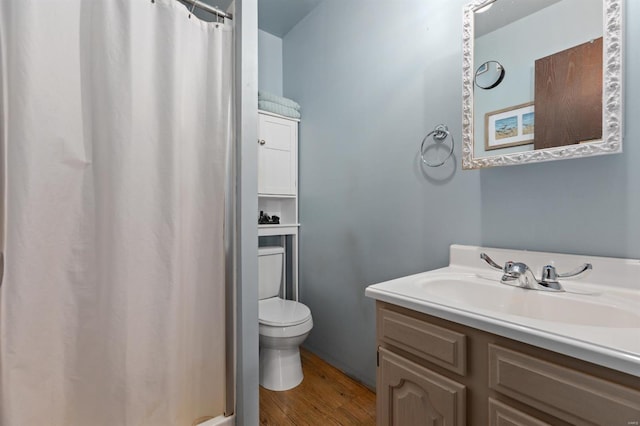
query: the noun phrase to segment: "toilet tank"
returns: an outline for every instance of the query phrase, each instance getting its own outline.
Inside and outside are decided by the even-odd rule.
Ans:
[[[283,271],[284,247],[262,247],[258,249],[258,274],[259,296],[260,300],[272,297],[275,297],[279,295],[282,281]]]

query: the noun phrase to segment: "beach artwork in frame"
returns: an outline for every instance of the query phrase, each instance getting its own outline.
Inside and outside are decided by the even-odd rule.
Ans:
[[[534,102],[529,102],[485,114],[485,151],[494,150],[509,147],[532,144],[534,140]]]

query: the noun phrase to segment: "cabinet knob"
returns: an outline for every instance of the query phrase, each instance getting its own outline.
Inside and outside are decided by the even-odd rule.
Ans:
[[[266,143],[267,142],[263,139],[259,140],[258,139],[258,143],[261,145],[265,145]]]

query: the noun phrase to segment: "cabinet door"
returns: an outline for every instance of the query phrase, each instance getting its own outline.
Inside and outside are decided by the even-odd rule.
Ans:
[[[383,348],[379,348],[378,384],[377,389],[377,426],[387,425],[404,426],[422,425],[429,426],[462,426],[466,423],[465,408],[465,387],[458,383],[423,367]]]
[[[297,177],[297,122],[267,115],[259,114],[258,143],[258,192],[262,194],[296,195]]]

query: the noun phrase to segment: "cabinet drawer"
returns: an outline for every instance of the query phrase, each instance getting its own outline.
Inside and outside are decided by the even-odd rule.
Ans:
[[[466,374],[466,335],[425,322],[418,319],[382,308],[378,316],[379,324],[379,339],[384,342],[417,356],[460,375]]]
[[[578,425],[627,425],[640,420],[640,391],[616,384],[567,367],[557,365],[495,345],[490,344],[488,349],[489,361],[489,388],[571,423]]]
[[[408,426],[430,424],[439,425],[462,426],[466,424],[466,390],[465,386],[425,368],[381,347],[379,348],[380,364],[378,371],[378,387],[377,422],[378,426]]]
[[[489,398],[489,426],[551,426],[550,424],[546,423],[518,410],[492,398]]]

